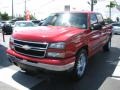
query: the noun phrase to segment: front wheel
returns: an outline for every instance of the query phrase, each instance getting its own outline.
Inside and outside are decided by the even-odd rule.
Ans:
[[[73,71],[73,75],[72,75],[74,80],[78,80],[81,79],[81,78],[84,74],[86,70],[87,62],[87,51],[85,49],[81,49],[83,50],[80,50],[76,56],[76,60],[75,65]]]

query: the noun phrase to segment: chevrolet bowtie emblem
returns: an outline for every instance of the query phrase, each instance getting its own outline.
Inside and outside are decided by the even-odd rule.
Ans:
[[[23,49],[28,50],[32,48],[27,45],[23,45],[22,48]]]

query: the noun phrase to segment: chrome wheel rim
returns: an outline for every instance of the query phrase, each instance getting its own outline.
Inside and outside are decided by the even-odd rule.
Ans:
[[[86,57],[84,53],[82,53],[79,58],[78,60],[77,69],[77,74],[80,76],[82,76],[84,73],[86,66]]]
[[[110,50],[111,46],[111,41],[109,41],[108,43],[108,47]]]

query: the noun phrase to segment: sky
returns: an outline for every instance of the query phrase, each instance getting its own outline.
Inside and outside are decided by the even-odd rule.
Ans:
[[[64,9],[64,5],[69,5],[72,7],[70,8],[74,10],[78,10],[89,11],[90,9],[90,4],[89,6],[88,1],[91,1],[89,0],[26,0],[26,4],[27,10],[29,10],[31,14],[33,14],[36,18],[40,19],[46,17],[49,13],[59,11],[63,11]],[[102,13],[104,17],[105,18],[109,16],[109,9],[107,8],[106,7],[107,4],[109,4],[109,1],[114,1],[112,0],[98,0],[98,2],[94,7],[94,11],[96,11]],[[13,0],[14,4],[13,7],[14,5],[14,16],[17,16],[24,15],[25,7],[25,0]],[[12,0],[0,0],[0,12],[6,12],[10,15],[12,15],[12,8],[11,10],[12,4]],[[118,15],[119,11],[118,10],[114,8],[113,10],[112,8],[112,13],[115,13],[113,14],[112,14],[112,18],[115,19]],[[115,0],[119,3],[120,3],[120,0]]]

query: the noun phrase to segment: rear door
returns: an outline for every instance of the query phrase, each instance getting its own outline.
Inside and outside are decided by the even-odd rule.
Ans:
[[[89,53],[92,55],[97,52],[100,46],[100,42],[101,32],[100,30],[94,29],[93,30],[91,29],[89,34],[88,43],[88,44],[90,48],[89,49]],[[94,13],[90,15],[90,26],[95,25],[93,24],[98,24],[98,22],[96,14],[94,14]]]
[[[96,15],[98,20],[98,24],[99,22],[102,26],[102,29],[100,30],[101,34],[100,41],[101,46],[102,46],[107,42],[109,38],[108,37],[109,34],[107,32],[109,31],[106,31],[110,28],[106,26],[102,16],[101,14],[97,13]]]

